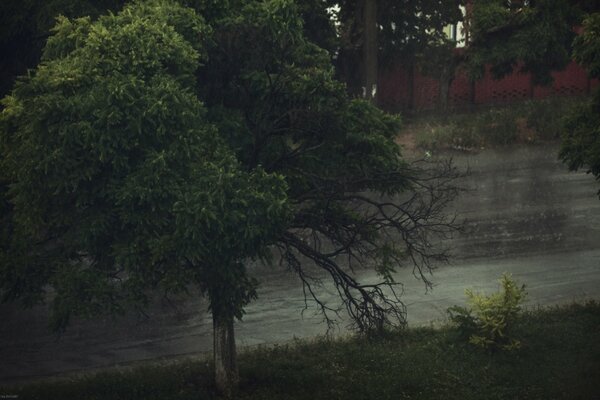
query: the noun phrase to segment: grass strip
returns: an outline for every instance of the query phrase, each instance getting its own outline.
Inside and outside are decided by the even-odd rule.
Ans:
[[[372,338],[358,336],[334,340],[318,339],[255,349],[240,355],[241,384],[237,399],[455,399],[467,400],[522,399],[600,399],[600,303],[592,302],[527,311],[520,316],[515,327],[515,336],[524,343],[521,349],[510,352],[488,352],[466,343],[455,327],[448,325],[438,328],[412,328]],[[91,399],[156,400],[218,399],[212,384],[211,364],[199,361],[184,361],[125,369],[117,369],[75,378],[0,388],[1,395],[17,395],[19,399]]]

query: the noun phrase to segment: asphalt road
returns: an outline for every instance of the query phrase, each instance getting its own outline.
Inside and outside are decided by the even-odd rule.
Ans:
[[[600,187],[589,174],[569,172],[556,158],[557,147],[553,145],[488,149],[477,154],[449,153],[461,168],[469,168],[471,174],[462,181],[467,189],[454,204],[453,209],[466,224],[466,232],[449,243],[455,255],[452,265],[439,268],[432,277],[436,287],[430,292],[407,270],[398,271],[398,280],[404,283],[403,301],[408,305],[408,322],[414,325],[444,320],[446,307],[464,303],[464,289],[469,288],[489,292],[497,289],[497,280],[503,272],[511,272],[515,278],[527,285],[529,307],[600,298],[600,202],[596,192]],[[46,331],[46,309],[42,307],[24,311],[9,305],[0,306],[0,383],[11,382],[160,358],[206,355],[212,348],[212,323],[202,298],[175,304],[155,303],[146,317],[132,316],[115,320],[78,321],[60,338]],[[240,347],[282,342],[324,334],[327,329],[312,307],[302,313],[304,302],[299,282],[289,273],[256,266],[255,272],[262,280],[258,300],[249,306],[243,322],[237,324],[237,340]],[[328,304],[338,303],[331,287],[326,285],[320,290]],[[346,321],[342,320],[334,334],[345,334]],[[363,279],[374,278],[367,272],[362,272]]]

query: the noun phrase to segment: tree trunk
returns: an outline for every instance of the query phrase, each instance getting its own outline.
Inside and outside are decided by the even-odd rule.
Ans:
[[[415,74],[415,64],[414,60],[409,60],[407,67],[407,77],[408,75],[407,82],[407,108],[409,111],[413,111],[415,106],[415,92],[414,88]]]
[[[237,390],[239,380],[239,373],[237,363],[236,347],[234,335],[234,323],[233,316],[219,315],[213,311],[214,347],[215,383],[218,391],[229,399]]]
[[[376,101],[377,95],[378,61],[378,53],[377,32],[378,28],[377,23],[377,0],[365,0],[364,7],[364,59],[365,75],[364,79],[365,89],[365,98]]]
[[[443,79],[440,81],[439,94],[439,111],[440,111],[445,113],[448,109],[449,95],[449,91],[451,83],[448,79]]]
[[[450,87],[454,78],[454,71],[451,71],[449,66],[444,66],[441,73],[439,83],[439,97],[438,101],[439,107],[439,111],[444,112],[448,110],[449,95],[450,91]]]

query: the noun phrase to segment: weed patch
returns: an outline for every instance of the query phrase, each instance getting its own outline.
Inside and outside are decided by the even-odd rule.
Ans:
[[[585,98],[551,98],[542,100],[535,100],[504,106],[498,106],[459,114],[442,116],[416,117],[407,125],[407,129],[415,133],[415,143],[418,148],[430,150],[448,148],[467,150],[475,150],[492,146],[499,146],[517,143],[531,143],[556,140],[560,137],[565,117],[570,109],[583,102]]]
[[[463,400],[566,399],[595,399],[600,395],[600,303],[590,302],[523,312],[516,317],[512,332],[523,341],[521,348],[508,352],[490,352],[479,349],[461,338],[458,329],[452,325],[439,328],[414,328],[389,333],[381,338],[367,338],[353,337],[337,340],[322,339],[256,349],[242,354],[239,361],[242,380],[238,399],[345,399],[459,399]],[[117,399],[138,400],[169,399],[218,399],[211,384],[211,368],[206,363],[187,361],[176,363],[108,372],[57,382],[44,382],[9,388],[0,388],[1,394],[18,394],[20,399],[102,400]]]

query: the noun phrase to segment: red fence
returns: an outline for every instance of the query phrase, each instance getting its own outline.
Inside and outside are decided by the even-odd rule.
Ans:
[[[494,104],[503,104],[530,99],[536,99],[554,96],[579,95],[588,94],[593,89],[600,85],[598,80],[590,79],[583,68],[573,62],[562,71],[553,73],[554,82],[551,86],[545,87],[533,85],[530,74],[515,73],[499,80],[494,80],[488,72],[483,79],[471,83],[464,71],[458,72],[450,87],[448,95],[448,107],[453,108],[461,108],[473,105]],[[394,111],[411,109],[418,110],[431,110],[436,108],[439,103],[439,83],[436,79],[422,75],[417,70],[412,76],[413,83],[411,92],[410,75],[401,65],[389,71],[380,74],[378,88],[378,99],[383,108]]]

